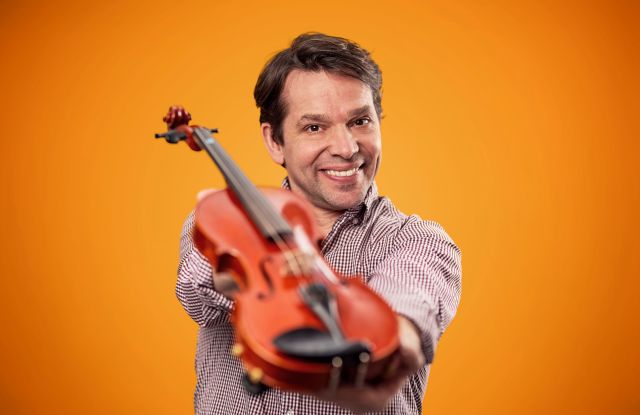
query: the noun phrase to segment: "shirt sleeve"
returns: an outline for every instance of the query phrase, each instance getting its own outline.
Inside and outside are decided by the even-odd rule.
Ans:
[[[180,260],[178,268],[178,278],[176,288],[176,294],[178,299],[191,318],[202,327],[213,326],[228,321],[228,316],[234,303],[215,290],[212,275],[212,267],[206,258],[198,251],[193,242],[194,212],[191,212],[184,223],[181,235],[180,248]]]
[[[382,296],[396,313],[406,317],[413,322],[420,332],[422,347],[427,363],[432,363],[437,342],[454,317],[460,300],[461,288],[461,254],[459,249],[442,228],[436,222],[424,221],[415,215],[411,215],[397,234],[388,256],[377,265],[369,280],[370,287]]]

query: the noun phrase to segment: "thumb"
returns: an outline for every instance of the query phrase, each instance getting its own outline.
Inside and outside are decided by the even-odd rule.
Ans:
[[[210,194],[214,193],[214,192],[218,191],[218,189],[208,188],[210,189],[205,189],[198,192],[196,197],[198,202],[199,201],[200,201]]]
[[[213,275],[214,289],[222,294],[229,299],[232,300],[234,299],[235,295],[240,289],[240,288],[231,274],[226,272],[215,272]]]

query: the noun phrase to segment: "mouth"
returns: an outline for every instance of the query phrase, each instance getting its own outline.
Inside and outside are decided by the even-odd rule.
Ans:
[[[349,177],[355,175],[358,171],[362,170],[363,166],[361,165],[362,166],[355,167],[347,170],[329,169],[323,169],[322,171],[326,174],[330,176],[337,177]]]

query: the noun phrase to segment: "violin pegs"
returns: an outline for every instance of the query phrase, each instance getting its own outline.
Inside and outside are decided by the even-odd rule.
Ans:
[[[155,138],[164,138],[167,142],[171,144],[175,144],[182,140],[186,138],[186,134],[184,132],[177,130],[171,130],[164,133],[157,133],[155,134]]]

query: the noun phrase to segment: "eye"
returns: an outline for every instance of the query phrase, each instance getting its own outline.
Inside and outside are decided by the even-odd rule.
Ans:
[[[354,125],[359,126],[363,126],[367,125],[371,123],[371,119],[368,117],[365,117],[357,119],[354,121]]]
[[[321,129],[321,127],[317,124],[312,124],[305,127],[305,131],[312,133],[316,133],[320,131]]]

